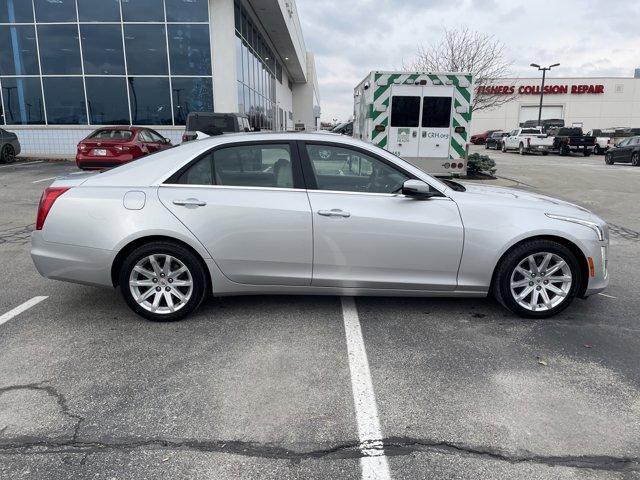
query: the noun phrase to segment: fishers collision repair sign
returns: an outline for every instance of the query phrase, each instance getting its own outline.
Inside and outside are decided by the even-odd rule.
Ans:
[[[509,85],[488,85],[484,86],[479,86],[475,89],[477,94],[503,95],[511,95],[517,93],[521,95],[540,95],[541,91],[540,85],[523,85],[519,86]],[[545,85],[544,90],[544,95],[553,94],[605,94],[605,86],[601,84],[579,84],[569,85],[565,84],[563,85]]]

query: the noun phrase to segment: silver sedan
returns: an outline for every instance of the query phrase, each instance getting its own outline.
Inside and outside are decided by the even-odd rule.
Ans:
[[[193,142],[96,175],[80,175],[56,180],[43,194],[32,239],[32,257],[39,272],[47,278],[106,287],[119,287],[129,306],[142,317],[158,321],[179,320],[194,311],[207,295],[290,294],[481,297],[492,294],[508,309],[524,317],[548,317],[566,309],[575,297],[584,298],[607,288],[608,229],[604,221],[582,208],[556,199],[524,191],[437,180],[382,149],[343,136],[299,133],[259,133],[221,136]]]

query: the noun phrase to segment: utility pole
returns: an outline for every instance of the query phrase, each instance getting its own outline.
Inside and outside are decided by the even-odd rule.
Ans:
[[[551,69],[560,65],[559,63],[554,64],[547,67],[542,67],[539,65],[531,62],[530,66],[536,68],[540,71],[542,71],[542,82],[540,94],[540,102],[539,107],[538,120],[537,124],[541,127],[541,119],[543,104],[544,91],[546,75],[546,71],[552,70]]]

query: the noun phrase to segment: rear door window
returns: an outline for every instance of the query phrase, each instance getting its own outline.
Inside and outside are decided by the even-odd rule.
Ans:
[[[418,96],[393,96],[391,103],[391,127],[419,127],[420,102],[421,98]]]
[[[424,97],[423,104],[422,123],[422,127],[431,128],[450,128],[451,114],[452,97]]]

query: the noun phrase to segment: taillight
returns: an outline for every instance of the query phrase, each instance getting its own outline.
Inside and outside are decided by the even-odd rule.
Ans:
[[[82,151],[82,152],[86,151],[88,147],[84,144],[79,144],[78,147],[78,151]]]
[[[189,140],[189,138],[187,134],[183,134],[182,137],[181,136],[183,142],[185,142]]]
[[[114,147],[117,151],[122,152],[128,152],[130,149],[130,147],[123,145],[117,145]]]
[[[464,165],[463,163],[458,163],[458,168],[461,169],[465,166]]]
[[[36,230],[42,230],[44,223],[49,212],[57,198],[70,189],[70,187],[49,187],[44,190],[40,200],[37,215]]]

